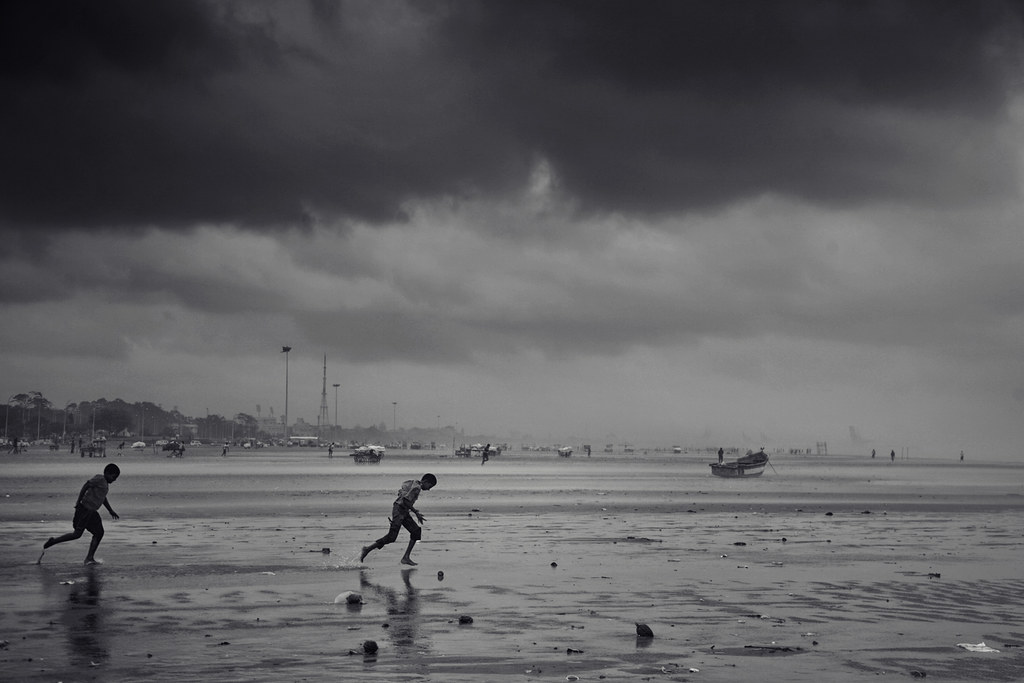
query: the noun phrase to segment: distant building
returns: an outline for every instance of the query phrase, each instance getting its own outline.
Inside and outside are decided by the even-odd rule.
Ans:
[[[290,428],[289,433],[290,436],[317,436],[317,427],[304,421],[302,418],[297,418]]]
[[[257,428],[259,432],[265,433],[271,436],[275,436],[284,437],[284,425],[282,420],[274,417],[264,417],[257,420]]]

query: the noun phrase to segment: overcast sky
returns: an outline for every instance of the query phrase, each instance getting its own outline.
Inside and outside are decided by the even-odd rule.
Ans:
[[[0,4],[0,393],[40,391],[56,405],[98,398],[153,401],[189,415],[284,412],[287,344],[290,417],[317,422],[326,353],[329,412],[343,425],[457,426],[470,432],[656,444],[807,446],[828,440],[833,450],[911,448],[924,455],[1018,458],[1024,441],[1024,207],[1022,203],[1022,8],[1018,2],[525,1],[212,2],[176,0],[71,2],[25,0]],[[865,442],[849,444],[850,425]]]

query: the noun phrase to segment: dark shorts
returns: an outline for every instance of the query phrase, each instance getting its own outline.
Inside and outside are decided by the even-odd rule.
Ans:
[[[418,540],[421,536],[421,529],[413,518],[413,513],[408,509],[396,503],[393,507],[389,530],[388,534],[377,540],[378,547],[382,547],[396,540],[402,527],[408,530],[411,536]]]
[[[84,529],[95,535],[104,533],[101,517],[98,511],[89,511],[82,508],[76,508],[73,523],[74,530]]]

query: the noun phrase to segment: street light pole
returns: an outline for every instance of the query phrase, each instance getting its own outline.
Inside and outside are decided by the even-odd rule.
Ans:
[[[289,439],[288,407],[288,367],[289,353],[293,347],[287,346],[283,346],[282,351],[286,356],[286,389],[285,402],[284,425],[284,437],[285,445],[287,446]]]
[[[397,412],[397,402],[393,400],[393,431],[395,431],[397,437],[397,422],[396,418]]]

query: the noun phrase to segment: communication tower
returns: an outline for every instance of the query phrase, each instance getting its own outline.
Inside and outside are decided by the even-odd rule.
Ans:
[[[328,410],[326,384],[326,354],[324,355],[323,370],[322,397],[320,411],[318,418],[318,432],[317,430],[318,439],[322,439],[322,430],[328,421]]]

